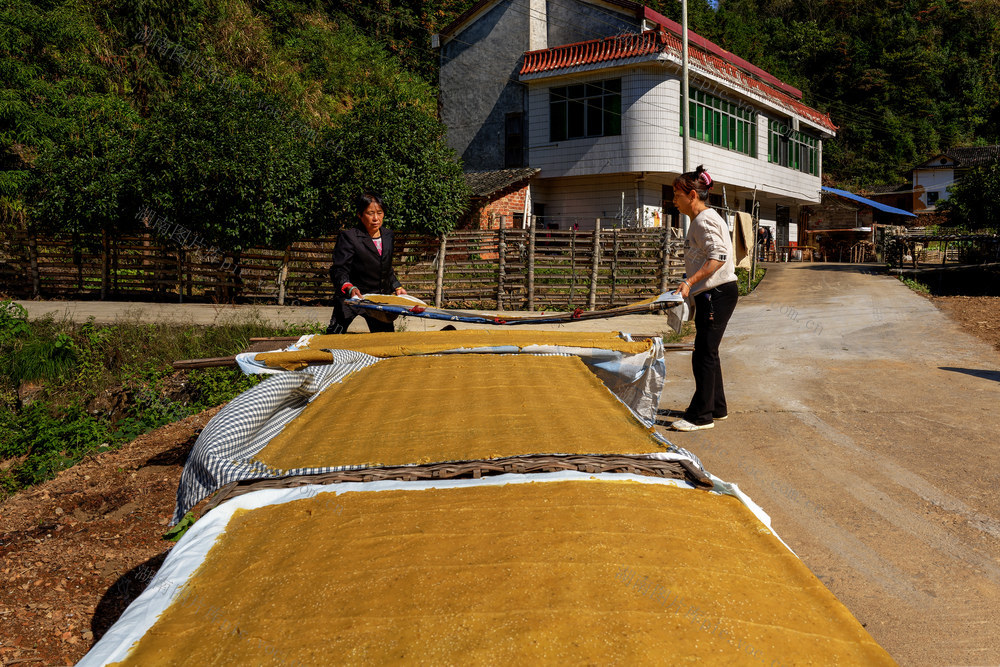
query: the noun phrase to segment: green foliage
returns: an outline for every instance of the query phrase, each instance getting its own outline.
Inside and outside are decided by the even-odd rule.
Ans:
[[[45,379],[57,379],[67,374],[75,366],[76,354],[72,338],[60,332],[54,340],[34,339],[2,358],[4,366],[3,372],[7,375],[12,383],[16,385],[26,382]]]
[[[195,369],[188,374],[189,386],[194,390],[198,404],[207,408],[225,403],[259,383],[266,376],[258,375],[245,375],[239,369],[229,368]]]
[[[950,194],[948,199],[938,204],[937,209],[948,216],[949,224],[971,230],[986,230],[995,233],[1000,232],[1000,162],[989,166],[976,168],[966,172],[956,184],[948,188]]]
[[[228,401],[259,382],[263,376],[246,376],[231,367],[176,373],[169,365],[175,359],[224,356],[246,347],[251,337],[297,335],[316,332],[317,327],[268,326],[258,317],[233,319],[212,327],[186,327],[143,324],[133,320],[105,326],[90,322],[77,326],[49,318],[29,322],[21,307],[9,302],[0,304],[0,425],[0,496],[49,478],[89,454],[115,447],[155,428]],[[41,391],[22,407],[16,399],[18,388],[29,379],[41,381]],[[20,358],[35,360],[45,358],[53,366],[16,361]]]
[[[317,203],[317,189],[310,184],[309,146],[297,130],[304,125],[280,98],[262,93],[254,94],[227,86],[190,84],[155,111],[138,143],[139,170],[144,174],[140,200],[177,221],[185,220],[211,243],[231,250],[257,245],[282,247],[312,231],[308,226]]]
[[[430,35],[441,30],[474,4],[475,0],[395,0],[391,3],[387,0],[334,0],[327,5],[332,12],[343,20],[355,24],[361,33],[370,36],[382,44],[405,67],[428,80],[435,80],[437,73],[437,53],[430,46]]]
[[[387,95],[361,100],[344,118],[317,156],[317,175],[325,200],[331,202],[333,220],[340,226],[353,226],[357,220],[350,208],[353,197],[365,189],[373,189],[382,195],[387,205],[389,226],[395,229],[439,234],[452,229],[468,202],[468,192],[461,169],[444,140],[444,128],[437,120],[416,105]]]
[[[0,474],[0,492],[8,492],[49,479],[61,470],[74,464],[87,454],[109,447],[113,439],[109,425],[105,420],[92,418],[79,404],[72,404],[56,410],[45,402],[35,402],[19,415],[4,415],[5,419],[0,420],[0,460],[14,459],[19,461]]]
[[[899,275],[899,280],[904,283],[907,287],[916,292],[924,294],[930,294],[930,290],[929,286],[915,279],[905,278]]]
[[[135,194],[133,186],[136,180],[133,161],[134,135],[140,119],[131,107],[114,96],[92,96],[83,101],[76,99],[78,129],[74,134],[42,155],[35,165],[35,172],[30,194],[34,204],[32,211],[36,228],[54,232],[131,231],[130,227],[134,226]]]
[[[24,307],[10,300],[0,301],[0,353],[26,339],[30,334],[27,311]]]
[[[104,4],[37,0],[13,0],[0,9],[0,207],[0,220],[7,224],[61,232],[131,232],[139,208],[148,207],[195,232],[205,242],[231,252],[255,243],[277,247],[327,228],[332,211],[345,203],[318,196],[331,186],[313,171],[316,164],[331,172],[319,155],[321,131],[358,124],[351,116],[359,100],[382,96],[398,101],[416,121],[418,137],[429,137],[427,125],[437,126],[435,92],[427,80],[405,69],[369,32],[357,29],[350,15],[324,11],[313,3],[278,0],[250,5],[241,0],[184,0],[181,4],[159,0]],[[460,190],[443,192],[445,201],[433,212],[457,216],[455,202],[464,200],[464,184],[446,176],[457,171],[454,156],[432,144],[415,159],[384,167],[394,174],[385,187],[414,181],[413,169],[426,170],[426,183],[457,185]]]
[[[890,183],[916,163],[945,148],[966,144],[979,137],[989,143],[1000,141],[1000,60],[1000,15],[993,0],[945,3],[934,0],[823,0],[795,3],[773,0],[728,0],[720,3],[716,21],[702,32],[728,49],[803,90],[806,102],[831,114],[834,123],[840,127],[836,139],[824,142],[823,171],[845,186]]]
[[[196,518],[193,511],[189,511],[176,525],[171,528],[163,535],[163,539],[170,541],[177,542],[195,522]]]
[[[739,296],[745,296],[752,292],[763,278],[766,273],[766,269],[758,266],[756,272],[752,285],[749,282],[749,269],[736,267],[736,273],[738,282]]]

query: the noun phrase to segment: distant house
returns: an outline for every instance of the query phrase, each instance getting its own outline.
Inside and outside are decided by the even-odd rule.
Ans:
[[[976,167],[989,165],[1000,162],[1000,145],[975,147],[962,147],[949,149],[916,166],[911,172],[912,182],[912,211],[919,214],[934,212],[938,203],[949,198],[947,188],[957,182],[965,171]]]
[[[874,242],[878,237],[876,228],[880,226],[893,228],[910,224],[917,217],[913,213],[876,200],[867,198],[844,190],[823,186],[821,204],[806,207],[807,215],[803,216],[805,244],[813,247],[818,255],[834,261],[867,261],[870,254],[874,252]],[[872,244],[860,256],[850,251],[860,243]]]
[[[593,228],[596,218],[607,226],[679,224],[672,202],[672,180],[682,171],[681,100],[681,30],[677,23],[640,4],[626,0],[481,0],[433,39],[440,52],[440,106],[450,145],[461,155],[468,171],[485,172],[527,167],[540,170],[528,184],[529,211],[547,228]],[[758,201],[763,224],[771,226],[779,245],[796,244],[801,207],[820,202],[823,141],[834,136],[836,128],[828,116],[802,104],[800,91],[694,33],[690,33],[690,168],[704,163],[716,181],[714,202],[741,211]]]

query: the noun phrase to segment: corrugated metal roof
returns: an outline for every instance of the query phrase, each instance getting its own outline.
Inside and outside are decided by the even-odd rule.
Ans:
[[[878,202],[847,191],[833,188],[826,186],[822,186],[822,191],[846,198],[866,205],[884,212],[909,217],[918,217],[913,213]]]

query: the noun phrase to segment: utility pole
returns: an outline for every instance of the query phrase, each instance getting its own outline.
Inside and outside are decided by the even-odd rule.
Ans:
[[[682,88],[681,95],[682,117],[682,173],[690,172],[689,163],[689,140],[690,124],[689,101],[689,71],[688,64],[689,60],[688,27],[688,7],[687,0],[681,0],[682,8]],[[682,233],[686,237],[689,226],[688,216],[681,214]]]

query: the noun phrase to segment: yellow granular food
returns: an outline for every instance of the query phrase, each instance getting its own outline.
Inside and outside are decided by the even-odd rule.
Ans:
[[[894,664],[847,610],[736,498],[654,484],[589,480],[462,488],[333,494],[237,513],[179,597],[135,646],[123,665],[365,664],[402,663],[441,664],[888,665]]]
[[[485,330],[464,330],[429,332],[399,332],[356,334],[322,335],[314,336],[309,343],[309,349],[349,349],[381,357],[399,356],[417,354],[429,354],[451,349],[496,346],[512,346],[520,349],[530,345],[551,345],[603,349],[635,354],[647,351],[653,344],[648,340],[629,342],[621,338],[619,333],[613,332],[540,331],[520,329],[502,328]]]
[[[458,330],[442,332],[414,332],[325,335],[314,336],[310,341],[308,349],[294,352],[267,352],[256,355],[255,359],[270,367],[298,370],[310,364],[332,362],[332,355],[322,350],[339,349],[356,351],[382,358],[436,353],[461,348],[471,349],[498,346],[515,347],[519,349],[532,345],[550,345],[611,350],[629,354],[640,354],[650,349],[652,342],[648,340],[629,342],[622,339],[619,334],[558,331],[491,330]]]
[[[261,353],[254,358],[272,368],[282,368],[286,370],[300,370],[311,364],[320,364],[332,362],[333,357],[332,353],[321,350],[306,349],[295,351]]]
[[[642,453],[665,450],[663,446],[577,357],[521,355],[462,355],[390,358],[356,372],[339,384],[331,385],[254,458],[276,469],[352,465],[392,465],[489,458],[536,453]]]

